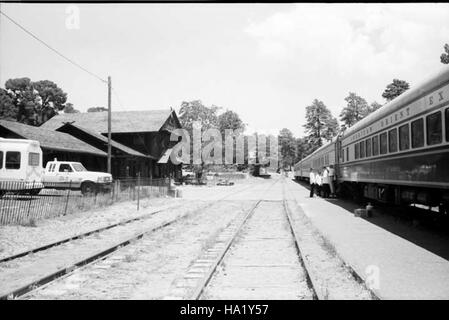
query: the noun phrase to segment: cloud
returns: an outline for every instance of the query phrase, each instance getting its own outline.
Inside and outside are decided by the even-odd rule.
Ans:
[[[400,74],[418,65],[420,70],[430,67],[435,68],[439,61],[439,54],[445,42],[449,42],[449,4],[302,4],[298,4],[292,11],[277,13],[262,21],[253,22],[244,30],[257,41],[260,56],[281,61],[294,65],[307,74],[325,70],[329,73],[334,73],[339,77],[344,77],[362,75],[370,77],[378,77],[387,71]]]

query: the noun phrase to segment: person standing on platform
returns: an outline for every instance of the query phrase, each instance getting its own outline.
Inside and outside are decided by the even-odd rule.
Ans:
[[[330,191],[329,184],[329,172],[327,167],[323,167],[322,172],[322,194],[324,198],[328,198],[329,196],[329,189]]]
[[[310,168],[309,178],[310,188],[310,197],[312,198],[314,196],[314,192],[316,188],[316,176],[312,168]]]
[[[333,165],[330,165],[329,169],[329,178],[330,194],[331,197],[336,197],[335,190],[335,170]]]
[[[322,196],[322,174],[320,170],[317,170],[317,172],[315,176],[315,180],[316,188],[317,192],[316,193],[317,195]]]

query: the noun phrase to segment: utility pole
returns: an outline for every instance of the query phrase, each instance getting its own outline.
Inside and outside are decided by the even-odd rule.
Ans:
[[[112,77],[108,76],[108,143],[107,162],[107,169],[108,173],[111,173],[111,78]]]

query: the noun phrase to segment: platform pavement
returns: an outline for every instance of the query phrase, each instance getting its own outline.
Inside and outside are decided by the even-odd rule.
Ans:
[[[380,299],[449,299],[449,262],[427,250],[420,247],[404,239],[361,218],[355,217],[353,213],[331,202],[318,197],[310,198],[309,191],[304,187],[286,178],[291,193],[306,215],[310,218],[312,223],[335,248],[339,256],[366,282]]]

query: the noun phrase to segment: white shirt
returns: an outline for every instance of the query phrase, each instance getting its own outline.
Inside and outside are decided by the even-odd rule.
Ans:
[[[319,185],[322,185],[322,176],[319,174],[317,174],[316,177],[316,181],[315,183]]]
[[[310,172],[309,176],[310,184],[312,184],[316,183],[316,177],[314,172]]]
[[[329,174],[328,170],[324,170],[322,176],[322,183],[325,184],[329,184],[329,177],[328,179]]]

